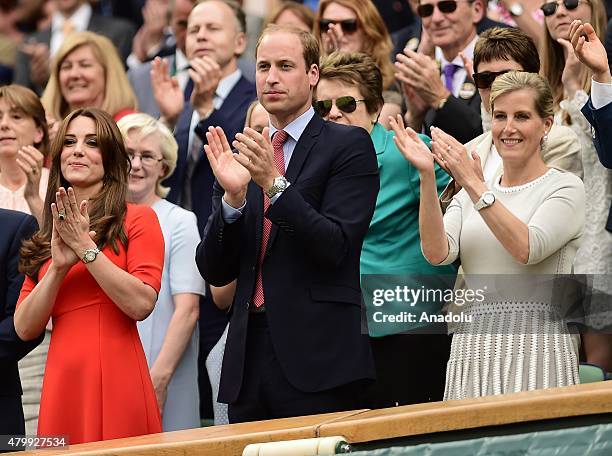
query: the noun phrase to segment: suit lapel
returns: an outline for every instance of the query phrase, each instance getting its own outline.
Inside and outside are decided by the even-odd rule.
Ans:
[[[290,160],[285,176],[290,183],[295,182],[302,169],[306,159],[316,143],[321,130],[324,124],[321,118],[315,114],[301,135],[296,145]],[[277,225],[272,224],[270,235],[266,248],[266,254],[267,254],[276,238],[278,231]]]

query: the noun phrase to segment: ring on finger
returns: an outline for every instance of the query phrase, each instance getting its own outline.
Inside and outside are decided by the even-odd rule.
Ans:
[[[65,209],[62,209],[58,211],[58,217],[60,221],[64,221],[66,218],[66,214]]]
[[[39,171],[38,170],[36,166],[32,166],[31,168],[31,172],[34,174],[35,174]]]

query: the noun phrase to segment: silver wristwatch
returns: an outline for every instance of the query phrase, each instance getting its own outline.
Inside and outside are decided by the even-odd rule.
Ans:
[[[93,262],[97,257],[97,256],[100,252],[100,251],[97,247],[90,249],[86,249],[82,258],[83,263],[87,264]]]
[[[492,191],[486,191],[484,192],[483,192],[478,201],[474,204],[474,208],[478,211],[482,210],[483,209],[492,205],[495,201],[496,200],[495,195]]]
[[[283,176],[277,176],[273,181],[273,185],[269,189],[264,192],[270,199],[279,193],[285,190],[289,185],[288,180]]]

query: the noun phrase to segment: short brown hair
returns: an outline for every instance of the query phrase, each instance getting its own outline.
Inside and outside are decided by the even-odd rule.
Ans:
[[[319,81],[323,79],[337,79],[348,85],[356,86],[362,94],[368,113],[371,114],[378,112],[384,103],[382,92],[383,88],[382,77],[382,73],[372,58],[366,54],[362,53],[349,53],[336,51],[328,56],[323,58],[321,62]]]
[[[312,34],[293,27],[280,26],[275,24],[270,24],[262,32],[258,40],[255,51],[256,56],[262,40],[268,35],[276,33],[288,33],[297,36],[302,44],[303,52],[303,56],[307,73],[313,65],[319,65],[320,53],[319,44]]]
[[[511,92],[525,89],[529,89],[535,92],[534,103],[539,116],[542,118],[552,117],[554,114],[554,107],[552,91],[548,81],[542,76],[536,73],[532,73],[519,71],[512,71],[496,78],[491,87],[490,104],[491,111],[492,113],[495,100],[500,96]]]
[[[61,156],[67,131],[72,121],[78,117],[86,117],[92,119],[96,126],[96,134],[98,146],[102,154],[104,173],[102,190],[89,201],[90,229],[96,232],[94,240],[101,250],[109,244],[117,255],[120,251],[118,241],[126,248],[128,239],[123,226],[127,209],[126,201],[130,161],[124,146],[122,136],[115,122],[109,114],[99,109],[89,108],[81,108],[72,112],[63,120],[51,145],[51,164],[48,184],[43,212],[43,220],[39,231],[28,241],[24,242],[21,250],[20,271],[37,281],[40,268],[51,256],[51,241],[53,222],[50,206],[56,200],[56,193],[59,187],[69,188],[70,184],[63,175],[61,169]]]
[[[533,39],[519,28],[506,28],[494,27],[483,32],[478,39],[475,45],[473,67],[475,72],[478,72],[478,67],[481,63],[488,62],[495,60],[513,60],[522,66],[523,70],[532,73],[539,73],[540,69],[540,63],[538,51]]]
[[[48,127],[46,119],[45,111],[38,96],[31,90],[22,86],[14,84],[0,87],[0,99],[4,99],[11,109],[17,110],[24,115],[32,118],[37,127],[41,129],[43,136],[40,142],[33,145],[46,157],[49,151],[49,142]]]

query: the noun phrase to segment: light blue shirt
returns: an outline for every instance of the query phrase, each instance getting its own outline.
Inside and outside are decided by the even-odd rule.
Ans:
[[[298,141],[314,115],[314,110],[311,106],[309,109],[285,127],[284,130],[289,135],[283,146],[283,150],[285,169],[285,173],[288,168],[291,158]],[[242,215],[246,202],[238,209],[231,207],[222,197],[223,217],[227,223],[233,223]],[[279,130],[269,122],[270,138]],[[281,196],[281,192],[271,199],[270,204],[273,204]]]

